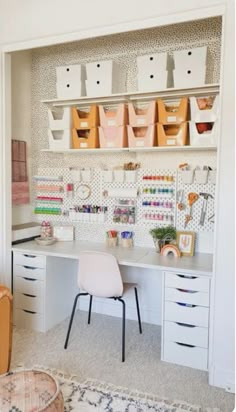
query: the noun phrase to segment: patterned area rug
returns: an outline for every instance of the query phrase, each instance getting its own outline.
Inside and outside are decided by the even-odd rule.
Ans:
[[[115,387],[114,385],[103,383],[93,380],[88,380],[83,383],[79,383],[74,376],[67,376],[63,373],[52,369],[43,368],[58,380],[63,394],[65,405],[65,412],[184,412],[188,411],[195,412],[221,412],[218,408],[203,408],[179,401],[171,401],[154,395],[142,393],[137,391],[133,391],[120,387]],[[41,366],[40,370],[44,370]]]

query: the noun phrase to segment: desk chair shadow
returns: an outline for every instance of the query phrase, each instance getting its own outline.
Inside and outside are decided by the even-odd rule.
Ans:
[[[90,324],[91,316],[92,302],[93,296],[113,299],[121,302],[123,308],[122,315],[122,362],[125,362],[125,301],[122,299],[128,290],[132,288],[134,289],[135,295],[139,328],[140,335],[142,331],[137,288],[137,284],[133,283],[123,283],[117,260],[113,255],[99,252],[88,252],[90,251],[80,254],[79,259],[78,286],[83,292],[76,295],[73,306],[66,338],[64,348],[67,349],[70,334],[77,303],[79,297],[89,295],[90,297],[88,319],[88,324]]]

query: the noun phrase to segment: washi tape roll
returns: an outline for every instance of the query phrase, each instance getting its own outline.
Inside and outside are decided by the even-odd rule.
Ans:
[[[170,253],[174,255],[174,257],[176,257],[177,258],[181,256],[180,249],[179,251],[178,247],[172,244],[168,244],[164,246],[163,246],[161,250],[161,254],[162,256],[166,256]]]

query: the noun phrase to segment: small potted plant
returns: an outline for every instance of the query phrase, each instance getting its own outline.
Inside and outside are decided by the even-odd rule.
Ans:
[[[156,250],[158,253],[160,252],[162,247],[166,244],[171,243],[176,239],[176,230],[174,226],[168,225],[170,226],[162,227],[158,227],[150,230],[150,233],[153,238],[156,249]]]

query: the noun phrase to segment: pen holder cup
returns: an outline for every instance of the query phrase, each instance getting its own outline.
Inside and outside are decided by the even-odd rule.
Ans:
[[[122,237],[121,242],[121,246],[125,248],[132,248],[133,246],[133,239],[123,239]]]
[[[107,238],[106,241],[106,246],[109,247],[116,247],[118,243],[118,239],[117,237],[115,238]]]

